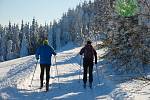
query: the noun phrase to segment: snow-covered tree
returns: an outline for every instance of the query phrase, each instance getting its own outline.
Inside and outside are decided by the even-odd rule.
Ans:
[[[7,42],[6,44],[7,40],[7,36],[6,32],[7,34],[7,29],[5,27],[3,31],[1,38],[2,36],[1,43],[1,56],[2,60],[8,60],[6,59],[7,51]]]
[[[12,40],[8,40],[10,41],[7,41],[7,57],[6,55],[7,60],[11,60],[13,58],[12,45],[13,44]]]
[[[3,38],[4,30],[2,26],[3,25],[0,25],[0,48],[1,46],[0,51],[0,62],[3,61],[4,61],[3,52],[3,48],[4,46],[3,47],[4,43],[3,45],[4,41],[3,43],[4,36]]]
[[[50,29],[49,27],[48,37],[49,45],[51,45],[52,47],[53,41],[53,36],[52,38],[53,34],[52,27],[52,23],[50,23]]]
[[[108,48],[108,52],[106,58],[108,59],[115,65],[114,68],[122,73],[124,72],[128,73],[129,71],[141,73],[144,71],[143,68],[145,64],[149,64],[150,59],[149,58],[150,53],[148,50],[149,46],[148,45],[148,41],[150,40],[147,26],[138,24],[138,13],[132,15],[130,11],[128,13],[128,9],[122,7],[123,5],[118,9],[123,10],[121,9],[127,10],[125,14],[121,15],[119,15],[123,13],[122,12],[120,13],[117,12],[118,8],[116,9],[112,7],[112,9],[109,9],[112,11],[110,15],[109,14],[110,19],[107,28],[106,26],[107,31],[107,35],[108,37],[106,41],[104,41],[104,43]],[[126,3],[126,4],[130,3],[132,4],[131,6],[138,7],[137,5],[133,5],[132,2],[134,1]],[[117,6],[121,6],[116,3],[118,0],[117,1],[113,3]],[[126,2],[128,1],[123,1]],[[130,4],[128,5],[130,6]]]
[[[33,18],[32,25],[30,27],[30,37],[31,39],[29,47],[30,45],[30,54],[34,54],[37,47],[38,41],[38,31],[37,33],[38,29],[38,25],[36,20],[34,19],[36,18]]]
[[[23,38],[21,43],[20,56],[21,57],[27,56],[28,54],[28,42],[26,38],[25,34],[23,34]]]
[[[12,31],[13,32],[12,39],[13,44],[12,47],[12,51],[14,54],[14,58],[15,58],[19,57],[20,49],[20,45],[19,32],[20,34],[19,26],[14,24]]]
[[[61,31],[59,27],[56,29],[56,49],[58,49],[59,50],[61,46],[60,37]]]

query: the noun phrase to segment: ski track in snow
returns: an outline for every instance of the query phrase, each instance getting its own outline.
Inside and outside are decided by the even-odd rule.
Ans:
[[[93,74],[94,81],[93,84],[93,89],[89,89],[88,84],[86,89],[83,88],[82,76],[83,72],[83,67],[81,66],[80,68],[80,57],[78,54],[81,48],[82,47],[72,47],[70,48],[66,48],[69,50],[59,52],[56,57],[56,63],[55,65],[55,60],[53,56],[52,61],[52,65],[50,71],[50,78],[49,91],[47,92],[43,92],[45,91],[45,87],[44,86],[42,90],[37,89],[40,85],[40,67],[39,62],[36,69],[37,70],[35,70],[36,61],[34,56],[30,56],[26,57],[16,60],[9,61],[5,63],[0,63],[0,73],[4,74],[0,77],[0,100],[15,100],[13,99],[18,100],[149,100],[150,98],[147,96],[145,99],[144,95],[150,94],[149,90],[150,88],[146,89],[148,84],[142,82],[144,81],[137,81],[135,80],[122,83],[116,82],[118,81],[113,80],[113,77],[109,77],[110,75],[108,69],[111,70],[109,67],[110,65],[104,61],[99,59],[98,68],[100,76],[100,84],[98,84],[96,69],[94,65]],[[104,54],[104,50],[98,50],[98,55]],[[35,73],[33,79],[32,86],[31,84],[31,80],[33,75],[34,69]],[[57,76],[56,65],[57,63],[58,70],[58,74]],[[141,97],[141,93],[143,96],[141,99],[137,99]],[[59,77],[59,81],[58,83],[58,79]]]
[[[0,81],[0,88],[5,88],[3,87],[11,86],[15,85],[15,84],[20,82],[23,78],[25,76],[29,74],[32,70],[33,69],[29,67],[34,65],[33,57],[30,57],[30,59],[23,63],[18,64],[10,66],[9,72],[8,70],[6,77],[5,75]]]

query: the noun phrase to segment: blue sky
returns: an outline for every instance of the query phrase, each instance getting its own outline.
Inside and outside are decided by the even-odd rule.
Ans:
[[[80,3],[84,2],[84,0],[0,0],[0,24],[4,25],[8,25],[8,22],[11,21],[13,23],[20,24],[22,19],[25,21],[23,22],[31,22],[34,16],[36,20],[37,20],[39,24],[49,23],[49,22],[54,20],[55,19],[60,19],[63,13],[67,11],[69,7],[70,8],[74,8]],[[90,0],[92,1],[94,1],[95,0]],[[89,0],[85,0],[88,1],[90,1]]]

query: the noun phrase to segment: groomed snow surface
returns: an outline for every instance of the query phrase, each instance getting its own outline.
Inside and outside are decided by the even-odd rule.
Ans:
[[[40,85],[40,66],[38,62],[37,67],[36,67],[36,60],[34,56],[30,56],[17,59],[0,63],[0,100],[150,100],[150,83],[148,82],[138,80],[122,81],[122,77],[113,77],[111,68],[111,64],[110,64],[106,61],[102,59],[99,59],[98,64],[98,72],[99,78],[98,80],[96,68],[94,65],[93,78],[94,76],[93,89],[89,89],[88,84],[86,89],[83,88],[82,76],[83,72],[83,68],[84,67],[80,66],[82,61],[80,55],[78,55],[79,51],[80,51],[81,47],[74,46],[72,43],[70,43],[60,51],[57,53],[56,60],[56,65],[55,63],[55,59],[56,58],[52,57],[52,64],[50,72],[50,78],[49,91],[45,93],[45,87],[41,90],[38,89]],[[99,56],[103,54],[106,51],[103,49],[97,51]],[[31,86],[31,82],[32,76],[33,78],[32,85]],[[34,78],[33,76],[34,71],[35,70]],[[57,74],[57,70],[58,68],[58,72]]]

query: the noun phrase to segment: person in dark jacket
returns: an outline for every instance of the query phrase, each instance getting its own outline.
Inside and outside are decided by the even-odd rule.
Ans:
[[[48,91],[49,87],[49,75],[51,63],[51,58],[52,54],[55,55],[56,55],[56,53],[52,47],[48,45],[48,40],[44,40],[43,43],[43,45],[42,45],[37,49],[36,54],[36,59],[38,60],[40,57],[40,66],[41,70],[40,77],[40,89],[42,89],[43,85],[44,71],[46,68],[46,91]]]
[[[97,52],[96,51],[91,44],[92,42],[89,40],[88,40],[86,45],[81,49],[80,54],[80,55],[84,54],[83,63],[84,72],[83,76],[84,88],[86,88],[87,77],[87,73],[89,69],[89,84],[90,88],[92,88],[93,76],[93,72],[92,74],[93,70],[93,61],[95,56],[95,64],[97,64]]]

